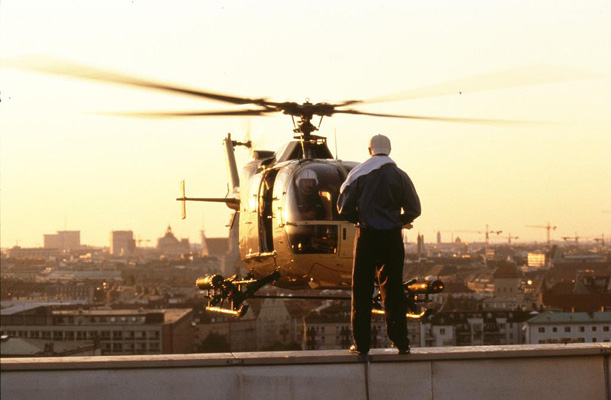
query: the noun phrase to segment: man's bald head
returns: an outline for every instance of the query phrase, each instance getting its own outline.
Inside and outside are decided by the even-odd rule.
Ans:
[[[379,134],[371,137],[368,148],[370,155],[374,156],[375,155],[389,155],[391,150],[391,144],[389,138],[383,135]]]

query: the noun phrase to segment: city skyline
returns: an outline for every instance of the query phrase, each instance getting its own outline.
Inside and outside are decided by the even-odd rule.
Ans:
[[[564,68],[602,74],[607,77],[398,102],[373,104],[358,109],[369,112],[553,122],[540,125],[465,125],[350,116],[327,117],[320,126],[333,153],[346,160],[364,161],[368,137],[381,132],[393,142],[392,158],[412,177],[423,204],[423,215],[415,223],[411,238],[420,232],[433,243],[437,229],[449,238],[452,232],[485,230],[485,226],[521,237],[519,241],[545,241],[545,231],[525,225],[557,225],[552,237],[558,240],[563,236],[611,237],[611,207],[610,162],[611,134],[611,80],[609,3],[601,0],[578,5],[568,1],[519,2],[499,1],[483,5],[472,0],[457,5],[446,0],[430,6],[412,2],[308,4],[298,11],[283,3],[261,2],[254,5],[191,2],[170,8],[163,2],[134,3],[118,0],[92,5],[60,0],[56,2],[3,2],[0,6],[0,56],[4,59],[31,54],[42,54],[178,84],[232,94],[282,101],[338,101],[373,97],[491,72],[537,65],[536,72]],[[202,227],[210,237],[226,237],[230,210],[221,204],[188,204],[188,220],[180,220],[179,182],[185,178],[189,196],[222,197],[226,192],[226,175],[221,143],[227,132],[242,140],[248,130],[260,149],[275,150],[292,137],[289,116],[245,119],[229,118],[187,120],[133,119],[98,114],[103,112],[184,109],[205,110],[224,109],[222,104],[2,68],[2,102],[0,106],[1,247],[42,245],[42,235],[62,229],[82,231],[81,243],[107,246],[109,231],[129,229],[142,238],[155,239],[170,224],[178,236],[197,241]],[[249,152],[240,150],[237,157],[244,163]],[[484,240],[474,233],[470,240]]]
[[[467,244],[482,244],[486,242],[485,229],[481,231],[438,231],[424,232],[412,230],[406,231],[404,235],[407,239],[407,243],[416,244],[418,235],[423,235],[426,245],[436,244],[439,234],[442,244],[448,244],[453,243],[458,239]],[[136,247],[142,247],[149,248],[156,247],[156,241],[166,233],[168,226],[162,229],[155,237],[144,237],[131,229],[114,229],[109,232],[110,236],[105,243],[89,243],[81,240],[81,247],[112,247],[112,233],[131,233]],[[489,245],[505,245],[510,244],[514,246],[540,244],[547,244],[546,230],[541,231],[541,237],[533,240],[523,238],[513,233],[504,233],[497,234],[490,228],[489,233]],[[604,233],[595,237],[590,237],[578,235],[562,236],[558,234],[552,228],[549,239],[553,243],[565,243],[570,245],[577,244],[581,245],[590,244],[601,245],[603,239],[606,246],[611,242],[611,236]],[[57,230],[53,233],[49,232],[41,234],[42,239],[31,246],[25,246],[17,242],[1,248],[9,249],[15,246],[22,247],[50,247],[44,243],[48,236],[54,236],[66,232],[84,234],[78,228],[71,230]],[[187,239],[191,245],[199,245],[201,241],[201,233],[195,238],[183,235],[172,228],[172,233],[179,239]],[[224,238],[229,239],[227,235],[214,236],[205,234],[206,238]],[[532,228],[545,228],[545,226],[538,226]]]

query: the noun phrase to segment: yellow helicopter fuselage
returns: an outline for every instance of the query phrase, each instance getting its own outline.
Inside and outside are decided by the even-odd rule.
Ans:
[[[329,288],[350,288],[353,248],[356,229],[352,223],[340,219],[336,207],[339,190],[349,171],[357,163],[328,159],[291,159],[265,167],[249,164],[244,169],[239,180],[244,183],[240,189],[239,230],[239,246],[241,259],[247,271],[257,278],[266,276],[278,270],[282,276],[274,285],[293,289],[306,288],[322,289]],[[300,177],[307,175],[312,186],[307,193],[302,190],[306,183]]]

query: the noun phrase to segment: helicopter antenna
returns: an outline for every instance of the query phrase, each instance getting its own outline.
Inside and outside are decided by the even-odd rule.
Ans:
[[[335,149],[335,158],[338,159],[339,159],[338,156],[337,139],[337,130],[338,129],[334,128],[334,133]]]

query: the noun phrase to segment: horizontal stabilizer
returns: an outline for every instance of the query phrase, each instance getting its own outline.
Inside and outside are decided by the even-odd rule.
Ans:
[[[176,198],[177,201],[192,201],[213,202],[219,202],[228,204],[236,204],[236,205],[240,203],[240,199],[226,198],[198,198],[182,197],[180,198]]]
[[[204,198],[186,197],[185,181],[183,180],[181,183],[181,191],[182,197],[176,198],[176,200],[182,202],[182,219],[186,219],[186,202],[189,201],[214,202],[225,203],[228,207],[236,210],[239,209],[240,200],[235,198]]]

